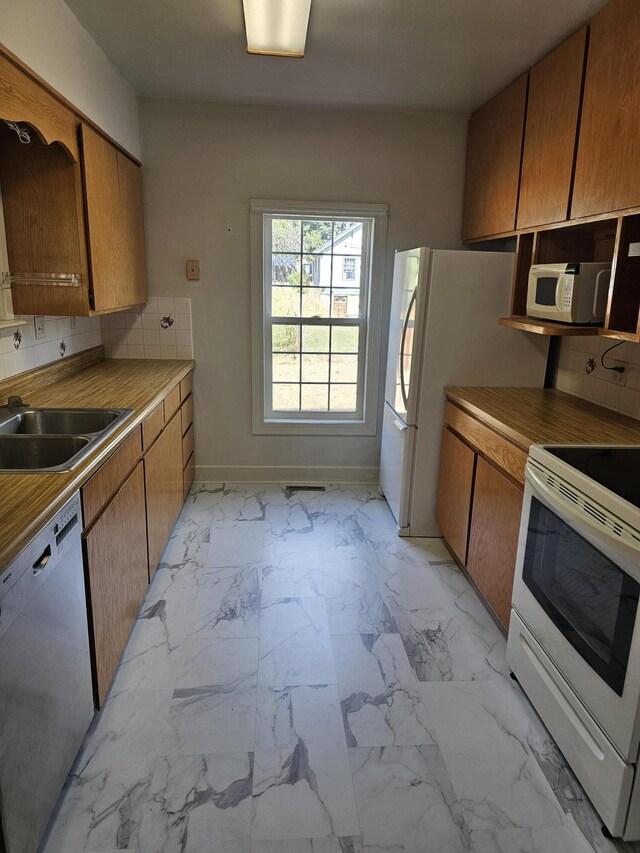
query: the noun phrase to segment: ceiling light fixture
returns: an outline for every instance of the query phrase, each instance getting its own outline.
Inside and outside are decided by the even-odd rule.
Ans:
[[[311,0],[243,0],[248,53],[288,57],[303,57],[305,48]]]

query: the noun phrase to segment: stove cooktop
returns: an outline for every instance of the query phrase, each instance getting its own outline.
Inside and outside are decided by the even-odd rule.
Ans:
[[[545,450],[640,509],[640,447],[593,446],[567,447],[546,445]]]

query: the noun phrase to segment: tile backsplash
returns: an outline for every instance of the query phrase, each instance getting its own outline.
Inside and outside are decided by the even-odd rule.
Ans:
[[[625,342],[610,351],[604,358],[604,363],[608,368],[617,363],[625,367],[624,377],[626,384],[622,386],[612,381],[613,372],[604,368],[601,363],[601,355],[617,342],[614,340],[596,336],[566,337],[562,339],[555,386],[559,389],[632,417],[640,419],[640,344]]]
[[[107,357],[119,358],[184,359],[193,357],[191,310],[191,298],[157,297],[150,297],[146,306],[137,309],[105,315],[101,319],[102,342],[105,347]]]
[[[71,317],[44,317],[44,337],[36,339],[34,318],[30,316],[19,316],[15,319],[27,321],[25,325],[18,325],[0,329],[0,380],[26,371],[35,368],[101,344],[100,318]]]

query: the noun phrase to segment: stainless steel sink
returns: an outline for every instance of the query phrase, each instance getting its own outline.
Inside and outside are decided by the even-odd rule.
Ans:
[[[105,409],[57,409],[31,408],[19,411],[3,419],[0,413],[0,434],[49,435],[90,435],[103,432],[117,420],[125,410]]]
[[[79,464],[85,456],[104,440],[132,413],[132,409],[74,409],[34,408],[24,405],[0,406],[0,473],[45,473],[69,471]]]
[[[0,435],[0,472],[52,472],[70,470],[82,458],[93,441],[88,436]]]

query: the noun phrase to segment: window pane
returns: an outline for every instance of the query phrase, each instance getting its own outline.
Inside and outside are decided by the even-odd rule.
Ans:
[[[296,384],[281,384],[275,383],[272,385],[273,393],[273,409],[276,411],[280,410],[291,411],[300,411],[299,398],[300,385]]]
[[[302,385],[302,410],[323,411],[328,411],[328,394],[329,386],[326,384],[321,384],[317,385]]]
[[[302,259],[302,284],[309,286],[322,286],[323,270],[323,266],[330,264],[330,257],[317,255],[304,255]],[[327,279],[326,273],[323,278]]]
[[[272,377],[274,382],[299,382],[300,376],[300,356],[296,354],[273,354],[272,359]]]
[[[360,294],[357,289],[333,288],[331,292],[331,317],[337,317],[350,318],[354,319],[360,317]]]
[[[302,251],[306,253],[323,253],[330,254],[332,249],[333,222],[320,220],[304,220],[302,227]]]
[[[334,238],[334,254],[360,255],[362,251],[362,246],[363,224],[360,222],[349,222],[341,221],[335,223]]]
[[[357,384],[350,385],[331,385],[330,392],[330,409],[334,411],[355,411],[357,402]]]
[[[359,327],[348,326],[346,327],[333,327],[331,352],[345,352],[350,353],[358,351]]]
[[[332,355],[331,362],[331,374],[330,378],[332,382],[357,382],[358,376],[358,355]]]
[[[301,221],[283,218],[272,218],[272,251],[284,253],[290,252],[298,254],[301,250]]]
[[[312,287],[310,288],[303,288],[302,293],[302,316],[309,317],[329,317],[330,304],[329,291],[321,288]]]
[[[328,382],[329,378],[329,357],[327,353],[326,355],[302,355],[302,382]]]
[[[275,285],[281,284],[296,285],[300,285],[301,261],[300,255],[272,253],[272,283]]]
[[[272,348],[274,352],[297,352],[300,348],[300,328],[298,325],[274,324],[272,328]]]
[[[272,300],[271,315],[275,317],[296,317],[300,315],[300,289],[292,287],[272,287]]]
[[[302,352],[329,352],[329,327],[325,326],[306,326],[302,325]]]

